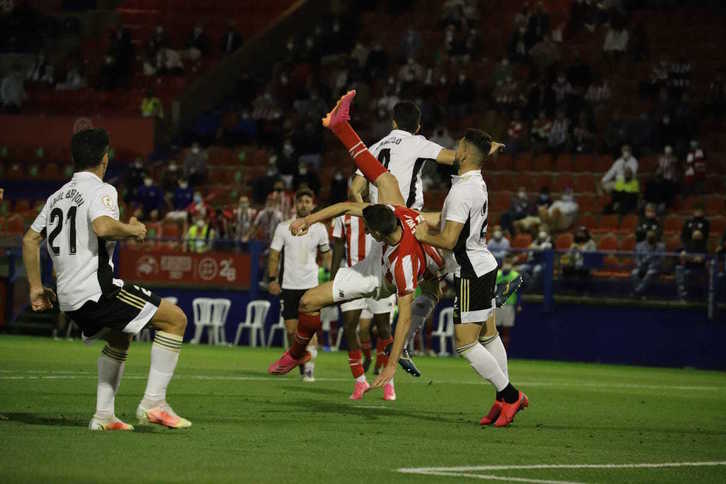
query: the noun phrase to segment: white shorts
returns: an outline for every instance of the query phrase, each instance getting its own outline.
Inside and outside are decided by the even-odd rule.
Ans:
[[[369,255],[363,260],[349,268],[340,268],[337,272],[333,281],[333,301],[337,303],[356,300],[362,298],[369,298],[377,295],[383,273],[383,268],[381,261],[380,248],[376,249],[376,245],[374,245]]]
[[[340,305],[341,312],[348,312],[358,310],[367,310],[368,305],[366,298],[360,298],[353,300],[345,302]]]
[[[495,308],[495,314],[496,326],[510,328],[514,326],[516,312],[515,305],[510,304],[506,304],[501,307]]]
[[[385,298],[379,299],[368,298],[367,301],[370,312],[374,314],[385,314],[393,312],[396,301],[396,295],[394,294],[390,296]]]

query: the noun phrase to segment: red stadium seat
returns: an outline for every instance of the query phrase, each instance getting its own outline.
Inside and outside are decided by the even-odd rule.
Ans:
[[[713,195],[706,197],[705,204],[705,208],[706,214],[711,215],[721,215],[726,213],[726,207],[725,205],[726,199],[723,195],[719,194],[720,195]]]
[[[710,219],[710,232],[712,235],[716,235],[720,238],[726,229],[726,217],[722,216],[717,216],[719,217],[714,217]]]
[[[517,234],[512,241],[512,248],[522,249],[527,248],[532,243],[532,239],[531,235],[527,234]]]
[[[617,238],[612,234],[605,234],[600,240],[597,246],[598,250],[603,251],[613,251],[617,250],[618,244]]]
[[[663,230],[666,232],[680,232],[682,229],[684,221],[681,217],[671,215],[666,217],[663,226]]]
[[[570,248],[574,242],[574,238],[573,234],[569,233],[564,233],[559,235],[558,235],[555,241],[555,248],[559,250],[566,250]]]
[[[572,170],[576,172],[588,172],[595,171],[596,164],[595,157],[591,155],[587,154],[578,154],[573,156]]]
[[[5,224],[5,232],[9,234],[16,235],[22,235],[25,231],[25,225],[24,220],[22,216],[18,214],[14,214],[6,219]]]
[[[580,174],[574,178],[574,191],[577,193],[583,193],[594,194],[596,190],[597,184],[597,177],[590,174]]]
[[[591,231],[597,227],[597,221],[595,216],[591,215],[581,215],[578,219],[578,223],[579,225],[583,225],[589,229]]]
[[[620,239],[619,244],[619,250],[624,251],[633,251],[635,247],[636,243],[635,236],[631,234],[624,237]]]
[[[536,171],[552,171],[553,167],[553,163],[552,156],[548,154],[544,154],[536,156],[533,160],[532,169]]]
[[[573,176],[568,174],[563,174],[562,173],[554,175],[554,182],[552,187],[552,191],[556,193],[561,193],[568,189],[572,189],[575,182]]]
[[[534,183],[535,189],[538,193],[541,188],[546,187],[552,189],[553,183],[553,179],[552,175],[546,174],[538,174],[533,178],[535,179]]]
[[[613,232],[618,229],[618,215],[602,215],[599,221],[598,228],[599,231]]]
[[[638,217],[633,214],[627,214],[621,221],[620,226],[620,230],[624,232],[633,232],[637,226],[638,221]]]
[[[23,200],[19,200],[15,203],[14,212],[18,214],[22,214],[29,211],[31,208],[30,201],[25,199],[21,199]]]
[[[572,155],[568,154],[561,154],[555,161],[555,170],[559,172],[569,172],[574,171],[574,159]]]

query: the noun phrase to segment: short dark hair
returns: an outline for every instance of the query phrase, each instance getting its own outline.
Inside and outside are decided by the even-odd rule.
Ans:
[[[393,211],[388,206],[381,204],[373,204],[363,209],[363,217],[366,224],[371,231],[375,231],[385,235],[391,234],[397,228],[398,222]]]
[[[493,140],[491,136],[487,133],[481,130],[469,128],[465,133],[464,138],[467,142],[475,146],[481,153],[483,158],[489,157],[488,156],[491,148],[491,144]]]
[[[92,129],[85,129],[74,134],[71,141],[71,151],[75,170],[78,171],[98,166],[107,152],[109,147],[109,138],[108,134],[104,129],[98,128]]]
[[[314,199],[314,194],[312,190],[306,186],[302,186],[296,191],[295,196],[295,200],[297,200],[304,196],[307,196]]]
[[[394,106],[393,113],[393,119],[396,123],[399,129],[412,133],[416,132],[421,124],[421,112],[418,106],[414,102],[408,101],[401,101]]]

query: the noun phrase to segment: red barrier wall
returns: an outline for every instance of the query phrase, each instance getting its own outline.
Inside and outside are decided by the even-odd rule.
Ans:
[[[117,154],[124,156],[147,156],[154,150],[154,119],[135,117],[88,117],[66,116],[33,116],[29,115],[11,116],[0,116],[0,145],[6,145],[12,147],[34,148],[40,146],[49,149],[70,149],[70,140],[73,133],[79,130],[91,127],[98,127],[106,129],[109,133],[111,141],[111,145]]]

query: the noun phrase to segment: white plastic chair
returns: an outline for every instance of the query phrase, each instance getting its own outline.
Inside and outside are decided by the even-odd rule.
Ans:
[[[438,321],[438,326],[435,331],[432,332],[432,337],[438,337],[440,349],[438,355],[441,356],[448,356],[449,354],[447,350],[447,340],[452,340],[452,348],[454,344],[454,326],[453,319],[454,307],[448,307],[440,310]]]
[[[279,331],[282,332],[282,339],[284,348],[287,350],[288,347],[287,332],[283,317],[280,315],[278,322],[271,327],[267,338],[266,347],[270,348],[273,341],[275,333]]]
[[[194,338],[190,341],[193,343],[199,343],[204,327],[211,328],[208,332],[209,340],[209,344],[226,344],[225,327],[227,316],[232,302],[228,299],[195,298],[193,301],[194,323],[196,328]]]
[[[260,341],[263,345],[265,341],[264,336],[264,325],[270,305],[270,301],[260,300],[255,300],[249,302],[246,308],[246,320],[239,323],[234,342],[234,346],[238,345],[245,328],[250,330],[250,347],[257,347],[257,336],[260,335]]]
[[[329,307],[322,308],[320,316],[321,318],[321,324],[322,334],[327,333],[327,341],[329,345],[332,343],[330,338],[331,330],[331,325],[332,321],[339,321],[339,312],[337,306],[327,306]],[[340,344],[331,347],[331,351],[337,351]]]

